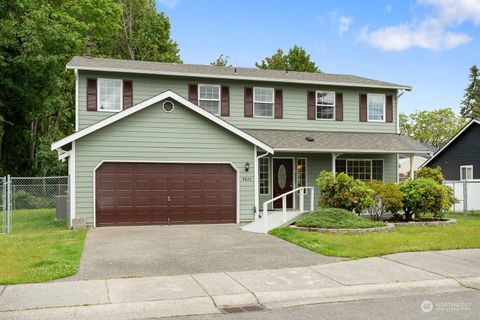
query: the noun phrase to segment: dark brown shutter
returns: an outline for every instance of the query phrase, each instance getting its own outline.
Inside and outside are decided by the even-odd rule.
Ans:
[[[365,94],[360,94],[359,97],[359,110],[360,116],[359,118],[360,122],[367,122],[367,95]]]
[[[386,122],[393,122],[393,96],[391,95],[387,95],[386,98]]]
[[[247,117],[253,117],[253,88],[249,87],[245,87],[244,94],[244,116]]]
[[[124,80],[123,83],[123,110],[124,110],[132,106],[133,104],[133,92],[132,81],[130,80]]]
[[[229,92],[229,87],[227,86],[222,86],[221,89],[221,116],[229,116],[229,105],[230,101]]]
[[[281,89],[276,89],[275,92],[275,118],[282,119],[283,117],[283,93]]]
[[[91,78],[87,79],[87,111],[97,111],[97,79],[94,79]]]
[[[341,93],[336,93],[335,102],[336,103],[335,108],[335,120],[338,121],[343,121],[343,94]]]
[[[197,84],[189,84],[188,93],[188,100],[192,103],[196,105],[198,105],[198,88]]]
[[[307,94],[307,108],[308,106],[307,115],[307,119],[310,120],[316,120],[316,99],[315,95],[316,95],[315,91],[308,91]]]

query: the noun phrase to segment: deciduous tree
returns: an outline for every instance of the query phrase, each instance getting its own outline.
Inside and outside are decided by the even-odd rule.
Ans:
[[[288,51],[286,55],[282,49],[278,49],[277,52],[270,57],[266,57],[265,59],[260,62],[256,62],[256,67],[261,69],[280,70],[284,70],[306,72],[320,72],[319,68],[316,66],[315,62],[311,61],[310,56],[302,47],[295,45]]]

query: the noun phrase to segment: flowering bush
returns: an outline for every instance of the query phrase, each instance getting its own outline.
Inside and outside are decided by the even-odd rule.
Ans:
[[[385,182],[379,181],[374,180],[367,183],[368,186],[375,191],[375,205],[369,208],[369,214],[373,220],[380,220],[385,213],[389,212],[394,215],[404,208],[402,203],[403,193],[399,190],[399,185],[393,182],[383,183]]]

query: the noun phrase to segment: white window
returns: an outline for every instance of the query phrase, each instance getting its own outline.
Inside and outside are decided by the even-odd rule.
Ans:
[[[269,158],[260,158],[259,161],[259,184],[260,184],[259,188],[260,194],[269,194]]]
[[[297,158],[296,161],[296,180],[297,188],[301,187],[305,187],[307,184],[307,159],[305,158]],[[304,190],[304,193],[306,193],[306,190]]]
[[[198,105],[205,110],[215,115],[220,115],[220,85],[215,85],[199,84],[198,89],[199,93],[198,96]]]
[[[464,166],[460,166],[460,180],[469,180],[473,179],[473,165],[462,165]]]
[[[316,119],[333,120],[335,119],[335,92],[316,91]]]
[[[274,118],[274,89],[270,88],[254,87],[253,100],[254,117],[261,117]]]
[[[123,81],[120,79],[98,79],[98,92],[97,111],[103,111],[116,112],[122,110],[122,91]]]
[[[381,94],[368,94],[367,97],[367,107],[368,121],[377,122],[385,122],[385,95]]]
[[[365,180],[376,180],[383,181],[383,159],[337,159],[335,167],[337,173],[343,172],[351,176],[356,179]]]

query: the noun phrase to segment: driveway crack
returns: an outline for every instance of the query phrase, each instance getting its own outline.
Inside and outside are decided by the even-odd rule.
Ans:
[[[0,296],[3,294],[7,287],[8,286],[4,286],[0,292]]]
[[[111,301],[109,289],[108,282],[108,280],[104,280],[105,282],[106,289],[107,293],[107,297],[108,301],[111,305],[112,302]]]
[[[200,287],[211,300],[214,306],[218,309],[218,306],[216,304],[214,299],[213,298],[206,290],[197,280],[193,275],[189,275],[190,278],[192,278],[192,280],[200,286]]]

